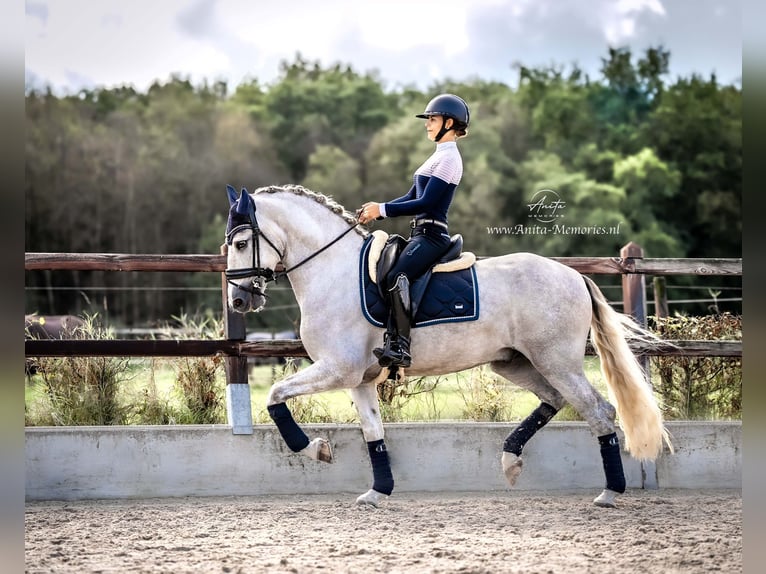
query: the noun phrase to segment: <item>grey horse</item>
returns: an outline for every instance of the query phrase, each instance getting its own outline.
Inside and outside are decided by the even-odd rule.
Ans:
[[[539,406],[509,434],[503,446],[502,471],[512,487],[522,469],[522,448],[567,402],[587,421],[599,444],[606,480],[605,488],[593,502],[599,506],[614,506],[617,495],[625,491],[625,480],[615,422],[619,415],[627,452],[639,460],[654,460],[662,451],[664,442],[670,444],[657,403],[627,340],[657,341],[656,337],[636,325],[631,318],[612,309],[596,285],[578,272],[550,259],[525,252],[478,260],[474,265],[479,287],[481,315],[474,321],[429,326],[412,330],[412,363],[408,376],[441,375],[489,364],[492,370],[515,384],[534,393],[541,401]],[[373,469],[373,487],[357,498],[357,503],[377,506],[392,493],[394,484],[386,449],[376,385],[392,375],[379,366],[372,350],[382,338],[382,329],[366,321],[360,309],[359,254],[370,232],[358,225],[355,216],[328,197],[297,185],[262,187],[250,194],[227,186],[230,208],[226,234],[229,307],[243,313],[264,308],[267,283],[282,275],[289,279],[301,311],[300,338],[313,364],[271,386],[267,408],[289,449],[317,460],[331,463],[333,455],[328,441],[320,437],[310,440],[295,421],[285,403],[289,398],[337,389],[347,389],[357,410]],[[602,397],[584,376],[583,361],[589,332],[601,362],[610,401]]]

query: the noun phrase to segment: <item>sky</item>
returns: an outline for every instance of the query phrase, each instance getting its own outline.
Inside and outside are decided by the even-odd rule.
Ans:
[[[575,63],[596,80],[609,47],[630,47],[636,60],[649,47],[663,46],[671,52],[669,81],[695,73],[707,77],[714,72],[720,83],[742,85],[742,1],[736,0],[281,0],[27,0],[25,23],[25,80],[29,88],[49,85],[58,93],[76,93],[79,89],[131,85],[142,92],[155,81],[166,82],[174,73],[194,82],[225,80],[231,88],[254,77],[264,86],[277,81],[280,61],[293,61],[297,53],[324,66],[348,63],[357,73],[376,72],[388,89],[412,85],[422,90],[443,80],[469,81],[476,78],[514,85],[518,76],[514,63],[530,66],[556,65],[568,69]]]

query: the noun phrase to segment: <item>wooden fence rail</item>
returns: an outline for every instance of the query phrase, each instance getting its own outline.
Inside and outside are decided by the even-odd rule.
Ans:
[[[279,339],[255,341],[219,340],[90,340],[64,339],[44,340],[30,339],[25,342],[26,356],[161,356],[165,357],[182,356],[212,356],[218,354],[237,357],[309,357],[300,339]],[[633,352],[641,356],[712,356],[741,357],[743,344],[739,341],[676,340],[652,346],[637,344],[630,345]],[[592,346],[589,342],[586,346],[586,355],[596,355]]]
[[[87,254],[54,253],[25,253],[25,270],[77,270],[173,272],[182,271],[223,272],[226,266],[226,259],[224,255],[206,255],[202,254],[182,255],[118,254],[93,253]],[[552,257],[550,258],[585,274],[705,275],[742,275],[742,258],[672,259],[625,257]]]
[[[299,340],[246,341],[244,317],[227,309],[226,281],[222,281],[222,289],[225,338],[221,340],[71,340],[25,340],[25,353],[27,357],[42,356],[207,356],[221,354],[226,357],[227,407],[228,420],[234,434],[253,434],[246,357],[251,356],[306,357],[307,353]],[[742,260],[721,258],[701,259],[659,259],[643,258],[641,248],[630,242],[621,252],[622,257],[556,257],[550,258],[585,274],[618,274],[623,276],[624,312],[631,314],[641,322],[645,320],[645,300],[642,289],[635,289],[639,277],[641,286],[645,275],[742,275]],[[194,254],[186,255],[124,254],[97,253],[83,254],[61,253],[25,253],[25,270],[72,270],[186,272],[223,272],[226,266],[225,245],[221,255]],[[631,347],[645,361],[649,355],[684,356],[720,356],[739,357],[742,353],[741,341],[668,341],[653,348]],[[595,354],[588,344],[587,354]]]

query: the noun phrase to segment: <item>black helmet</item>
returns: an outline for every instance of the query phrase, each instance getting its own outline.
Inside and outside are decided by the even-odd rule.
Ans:
[[[464,100],[457,95],[445,93],[434,97],[427,105],[425,111],[421,114],[417,114],[416,117],[425,119],[431,116],[439,115],[443,117],[443,122],[442,127],[436,136],[434,141],[439,142],[445,133],[453,128],[458,136],[466,135],[470,117],[468,106]],[[447,117],[453,119],[453,125],[449,128],[445,127]]]
[[[419,118],[425,118],[436,115],[440,115],[451,118],[465,127],[468,127],[470,116],[468,105],[462,98],[453,94],[445,93],[434,97],[427,105],[424,112],[415,116]]]

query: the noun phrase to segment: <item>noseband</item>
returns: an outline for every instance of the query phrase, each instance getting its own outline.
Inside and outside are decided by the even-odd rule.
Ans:
[[[275,251],[281,261],[282,255],[272,241],[262,233],[256,219],[249,224],[239,225],[227,233],[225,240],[227,245],[231,247],[233,238],[236,234],[250,228],[253,241],[252,258],[252,263],[250,267],[231,269],[227,268],[224,273],[228,283],[252,294],[263,296],[262,288],[269,282],[278,280],[273,269],[261,267],[260,240],[261,238]],[[239,279],[252,278],[252,287],[240,285],[232,280]]]
[[[275,282],[306,263],[336,243],[360,224],[356,223],[345,230],[333,240],[292,267],[276,273],[273,269],[261,267],[260,242],[261,238],[274,250],[282,261],[283,255],[270,239],[261,231],[255,216],[251,214],[251,223],[237,226],[227,233],[225,240],[227,245],[231,246],[234,235],[245,229],[251,230],[253,240],[252,263],[250,268],[225,269],[224,274],[228,283],[252,294],[265,297],[263,290],[269,282]],[[252,287],[244,286],[234,282],[235,279],[252,278]]]

